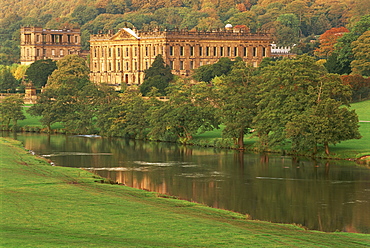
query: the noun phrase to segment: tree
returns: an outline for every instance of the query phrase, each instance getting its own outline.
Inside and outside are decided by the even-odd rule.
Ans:
[[[99,99],[97,106],[96,114],[97,118],[95,125],[101,135],[108,136],[121,136],[124,127],[124,123],[122,125],[121,117],[121,113],[123,112],[120,98],[118,94],[112,87],[107,85],[102,84],[98,86],[101,97]]]
[[[283,59],[263,68],[259,76],[260,84],[259,82],[258,103],[257,102],[258,109],[257,114],[254,119],[255,126],[259,137],[259,144],[260,149],[266,149],[278,145],[283,145],[286,140],[285,126],[294,116],[298,115],[303,111],[312,105],[315,100],[312,95],[307,94],[309,88],[319,84],[321,78],[325,73],[325,69],[321,66],[315,63],[314,59],[306,55],[302,55],[292,59]]]
[[[10,70],[9,67],[0,65],[0,91],[15,91],[16,87],[18,86],[18,82],[13,75]]]
[[[134,88],[130,88],[125,91],[121,97],[122,111],[122,121],[125,125],[122,131],[126,135],[132,138],[141,139],[146,138],[149,126],[148,118],[147,117],[150,106],[150,101],[143,98],[139,90]]]
[[[352,101],[361,101],[366,99],[370,99],[370,78],[364,78],[363,76],[359,75],[355,75],[351,74],[353,75],[342,75],[341,78],[343,84],[348,85],[351,87],[352,91],[352,98],[351,96]]]
[[[172,81],[174,76],[171,72],[171,68],[167,65],[165,63],[161,54],[160,54],[156,56],[156,57],[150,68],[149,68],[144,71],[145,75],[143,84],[139,87],[141,92],[144,96],[150,92],[152,87],[154,87],[158,89],[160,94],[162,95],[166,95],[166,89],[168,86],[170,81]]]
[[[276,34],[279,44],[284,45],[290,45],[298,43],[300,35],[299,21],[296,15],[294,14],[281,14],[277,19],[279,27]]]
[[[316,153],[318,144],[324,145],[326,154],[329,154],[329,144],[335,144],[348,139],[359,138],[358,125],[358,121],[357,116],[354,111],[350,111],[342,105],[348,106],[352,93],[351,88],[347,85],[343,84],[338,74],[328,74],[323,67],[316,63],[312,57],[304,56],[298,56],[294,59],[278,61],[273,65],[263,68],[260,77],[262,81],[260,88],[258,107],[258,112],[255,119],[257,131],[260,137],[259,145],[263,149],[276,145],[280,145],[285,144],[288,137],[292,143],[292,148],[297,151],[304,151],[311,150]]]
[[[206,82],[210,82],[214,77],[228,74],[231,70],[233,65],[236,61],[241,61],[240,57],[233,61],[226,57],[221,57],[217,63],[211,64],[201,66],[194,70],[193,78],[198,81],[201,82],[201,81]]]
[[[336,44],[338,38],[340,38],[345,33],[349,32],[348,28],[343,27],[339,27],[341,28],[332,28],[321,35],[319,39],[320,44],[318,48],[315,51],[315,55],[321,58],[327,58],[332,54],[334,49],[334,45]]]
[[[255,13],[250,11],[246,11],[248,12],[241,12],[234,15],[226,21],[229,23],[235,26],[236,25],[246,25],[250,30],[255,31],[257,28],[257,18]]]
[[[351,63],[354,59],[354,57],[352,49],[352,43],[358,39],[363,33],[369,30],[370,30],[370,14],[367,15],[362,17],[361,17],[360,21],[357,22],[350,30],[350,32],[346,33],[341,37],[337,40],[334,51],[337,55],[337,62],[342,69],[348,74],[351,72]]]
[[[26,74],[28,80],[32,81],[33,85],[36,87],[40,88],[44,86],[47,82],[48,78],[52,73],[56,68],[57,70],[56,62],[51,60],[52,59],[47,59],[45,60],[38,60],[31,64],[29,68],[27,69],[25,74]]]
[[[316,34],[321,34],[325,32],[326,31],[333,27],[332,26],[330,22],[326,16],[325,14],[321,14],[314,23],[313,28],[313,33]]]
[[[355,74],[359,74],[363,76],[370,76],[370,30],[365,32],[357,39],[357,40],[352,43],[353,48],[352,50],[354,55],[354,59],[351,63],[352,71]]]
[[[344,140],[360,138],[357,114],[353,110],[349,111],[347,107],[341,105],[347,105],[352,94],[350,87],[343,84],[339,76],[335,74],[329,74],[324,76],[318,85],[311,87],[307,93],[313,96],[312,99],[316,98],[315,102],[300,113],[293,117],[286,125],[287,137],[291,139],[293,148],[298,151],[306,151],[312,149],[315,155],[317,152],[317,144],[324,144],[325,152],[329,156],[329,144],[336,144]]]
[[[75,20],[77,22],[82,26],[83,25],[88,22],[88,21],[93,20],[99,15],[99,11],[95,8],[91,6],[79,5],[74,9],[74,10],[72,14],[71,15]]]
[[[197,101],[199,95],[199,91],[196,91],[197,86],[192,86],[187,83],[184,83],[180,78],[177,82],[170,86],[169,93],[170,100],[154,107],[149,109],[150,116],[149,117],[149,121],[151,130],[148,136],[152,139],[178,141],[185,143],[189,142],[195,134],[205,132],[203,131],[212,130],[218,127],[217,119],[215,118],[213,108],[203,106],[205,101],[201,102]],[[197,92],[197,97],[195,97],[195,92]]]
[[[223,131],[223,136],[235,139],[236,143],[240,149],[244,149],[244,136],[253,126],[253,119],[256,114],[257,108],[256,93],[257,85],[254,76],[255,68],[246,66],[245,62],[239,60],[232,68],[230,73],[214,80],[214,91],[217,107],[216,113],[225,127]]]
[[[99,95],[99,91],[96,85],[89,81],[89,70],[84,59],[76,55],[68,55],[57,62],[57,69],[52,73],[44,90],[40,95],[37,103],[28,110],[33,115],[42,115],[41,122],[47,126],[50,131],[51,123],[62,122],[67,131],[74,133],[88,133],[95,132],[94,127],[94,118],[96,115],[96,111]]]
[[[0,118],[0,122],[4,124],[5,124],[5,129],[9,131],[9,126],[11,121],[13,121],[13,128],[17,125],[17,121],[25,119],[25,116],[22,111],[22,107],[24,103],[22,97],[18,95],[14,95],[4,98],[3,100],[0,104],[0,114],[1,114]]]

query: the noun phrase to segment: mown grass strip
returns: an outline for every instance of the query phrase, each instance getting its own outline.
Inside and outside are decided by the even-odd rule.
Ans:
[[[285,225],[246,220],[245,216],[232,212],[206,207],[202,205],[180,200],[158,197],[158,194],[139,190],[123,186],[97,183],[98,179],[88,172],[79,169],[56,167],[51,166],[44,160],[31,155],[22,149],[18,142],[8,139],[0,138],[1,190],[1,247],[257,247],[284,247],[288,246],[299,247],[366,247],[370,241],[370,234],[328,233],[308,231],[293,225]]]

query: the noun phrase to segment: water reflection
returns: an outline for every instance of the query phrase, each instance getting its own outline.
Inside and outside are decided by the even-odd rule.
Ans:
[[[16,136],[27,148],[50,158],[56,165],[85,168],[102,176],[128,186],[176,196],[180,198],[198,202],[217,208],[227,209],[249,215],[254,219],[266,220],[275,222],[300,224],[310,229],[329,231],[341,231],[370,233],[370,216],[367,211],[370,207],[370,170],[347,161],[313,161],[303,158],[257,154],[207,148],[187,147],[173,144],[92,137],[84,137],[57,135],[22,134]]]

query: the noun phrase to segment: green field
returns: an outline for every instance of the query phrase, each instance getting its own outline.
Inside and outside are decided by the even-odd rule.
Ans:
[[[167,247],[334,247],[368,247],[370,235],[343,233],[327,233],[305,230],[297,226],[246,220],[246,216],[228,211],[209,208],[199,204],[175,199],[165,198],[159,194],[135,189],[124,186],[99,183],[101,179],[88,172],[73,168],[53,167],[43,160],[31,155],[23,149],[17,141],[0,138],[1,198],[1,247]]]

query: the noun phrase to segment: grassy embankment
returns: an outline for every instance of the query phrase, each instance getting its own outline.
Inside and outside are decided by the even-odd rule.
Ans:
[[[342,159],[353,158],[359,158],[366,155],[370,155],[370,100],[365,101],[351,104],[351,109],[355,109],[360,121],[369,121],[367,122],[360,122],[360,132],[363,138],[356,140],[350,140],[342,142],[336,145],[331,145],[330,148],[331,154],[331,158],[338,158]],[[213,130],[196,136],[194,140],[194,144],[215,144],[215,141],[221,139],[221,130]],[[25,110],[26,119],[18,122],[18,126],[25,127],[25,126],[43,128],[39,121],[40,118],[30,116]],[[257,139],[251,135],[245,135],[245,142],[246,146],[252,146]],[[52,125],[52,129],[57,129],[64,128],[58,123]],[[318,156],[326,156],[323,151]],[[289,150],[289,145],[283,149]],[[24,110],[28,108],[25,106]]]
[[[44,160],[31,155],[23,149],[17,141],[0,138],[1,198],[1,247],[167,247],[284,247],[288,246],[299,247],[367,247],[370,241],[370,235],[343,233],[327,233],[305,230],[296,226],[246,220],[245,216],[235,213],[206,207],[202,205],[180,200],[160,197],[156,193],[139,190],[124,186],[96,183],[101,180],[88,172],[74,168],[52,167]]]

